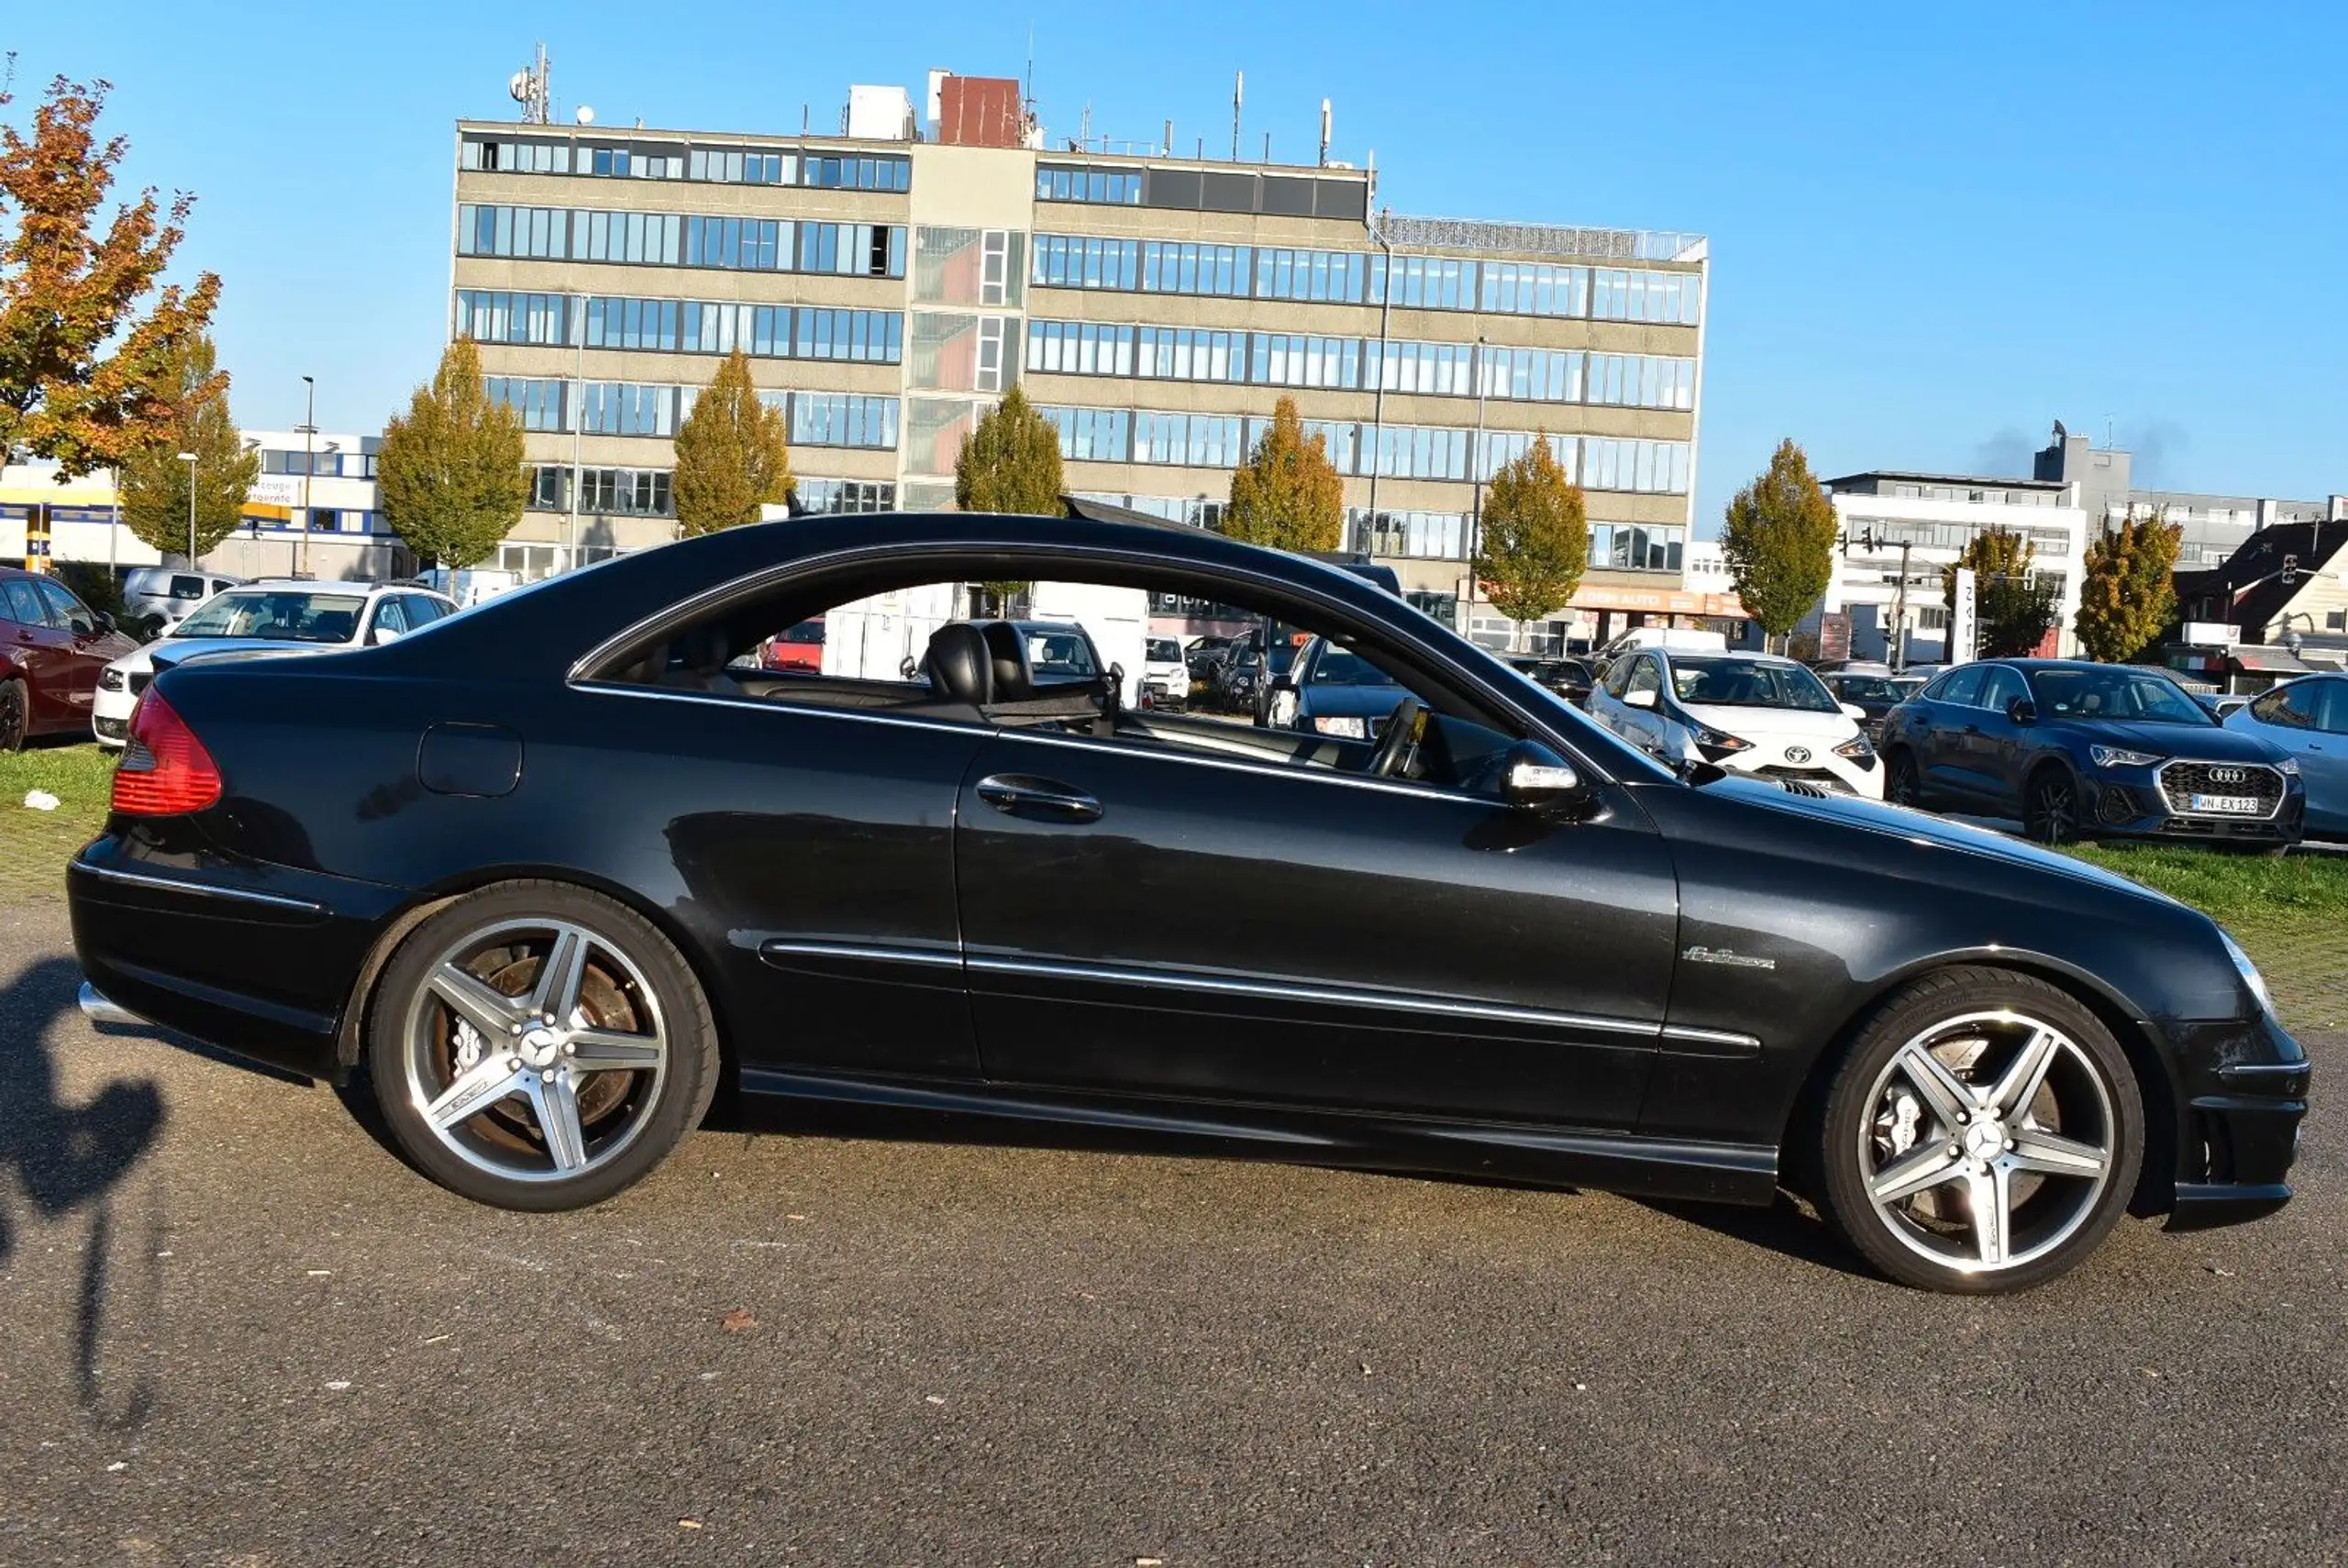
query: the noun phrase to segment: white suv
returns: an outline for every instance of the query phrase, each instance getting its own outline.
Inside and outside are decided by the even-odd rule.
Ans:
[[[282,580],[226,589],[211,597],[163,635],[107,665],[101,674],[93,709],[93,727],[100,745],[117,748],[126,744],[129,720],[138,696],[153,678],[159,651],[168,665],[197,657],[239,657],[328,652],[389,642],[456,612],[458,606],[446,596],[410,586]]]

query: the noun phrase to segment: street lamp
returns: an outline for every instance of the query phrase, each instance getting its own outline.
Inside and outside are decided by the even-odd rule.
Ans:
[[[1473,626],[1473,610],[1478,586],[1475,560],[1481,544],[1481,503],[1486,461],[1486,383],[1484,359],[1489,338],[1479,334],[1471,350],[1471,374],[1477,392],[1477,425],[1474,444],[1470,455],[1473,491],[1468,557],[1468,592],[1469,628]],[[1512,634],[1511,646],[1514,646],[1517,638]]]
[[[294,575],[299,578],[307,569],[309,558],[309,536],[311,523],[311,471],[314,467],[314,447],[316,430],[315,423],[315,378],[305,374],[302,378],[305,387],[305,420],[301,428],[305,436],[305,464],[302,491],[302,531],[296,552]]]
[[[188,561],[191,570],[196,569],[196,469],[198,454],[188,451],[182,451],[177,454],[177,459],[188,465],[187,474],[189,493],[188,511]]]

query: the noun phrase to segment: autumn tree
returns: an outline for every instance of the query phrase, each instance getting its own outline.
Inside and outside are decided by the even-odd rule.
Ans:
[[[1772,637],[1784,637],[1821,601],[1833,578],[1838,521],[1832,503],[1812,475],[1802,448],[1789,437],[1780,443],[1765,471],[1735,494],[1727,508],[1722,547],[1744,610]]]
[[[0,123],[0,453],[25,451],[57,461],[61,479],[127,462],[137,452],[172,439],[171,428],[189,399],[178,381],[179,351],[208,325],[220,291],[218,277],[206,271],[187,287],[159,282],[181,240],[194,197],[181,192],[164,207],[152,188],[104,219],[100,213],[128,144],[119,136],[99,142],[94,130],[111,84],[75,83],[53,79],[27,134]],[[0,107],[13,101],[0,85]]]
[[[2158,510],[2140,519],[2132,508],[2121,525],[2089,544],[2085,551],[2080,606],[2074,624],[2079,641],[2092,658],[2108,662],[2124,661],[2148,646],[2170,623],[2177,609],[2173,580],[2181,531]]]
[[[2058,592],[2051,582],[2042,582],[2032,569],[2036,547],[2018,531],[1993,527],[1982,530],[1966,544],[1955,563],[1943,571],[1944,606],[1955,612],[1957,569],[1971,569],[1976,578],[1977,657],[2018,657],[2034,652],[2055,622]],[[1960,657],[1962,650],[1950,650],[1951,659]]]
[[[1257,443],[1247,460],[1234,471],[1223,531],[1232,538],[1276,548],[1299,551],[1325,551],[1339,548],[1344,523],[1344,484],[1328,457],[1325,437],[1319,433],[1306,438],[1295,400],[1283,394],[1276,403],[1272,423]]]
[[[1063,471],[1058,428],[1035,408],[1015,384],[994,408],[981,417],[956,458],[956,506],[965,512],[1040,515],[1063,515]],[[1002,580],[984,583],[983,589],[999,612],[1030,585],[1023,581]]]
[[[216,370],[215,348],[208,335],[197,334],[172,351],[171,381],[176,417],[159,440],[132,453],[118,468],[121,518],[139,540],[161,552],[187,554],[190,563],[217,547],[238,525],[247,496],[260,470],[259,454],[245,447],[228,405],[224,376]],[[181,459],[183,452],[195,455],[194,464]]]
[[[677,517],[683,535],[696,536],[759,521],[761,505],[786,503],[792,485],[784,414],[762,400],[752,381],[747,355],[738,346],[720,365],[710,385],[702,391],[674,439],[676,459],[673,491]]]
[[[1545,619],[1567,605],[1588,565],[1589,536],[1584,491],[1567,480],[1544,432],[1523,453],[1501,467],[1491,480],[1483,505],[1479,544],[1472,565],[1491,605],[1518,624]]]
[[[529,494],[521,423],[512,409],[487,397],[481,372],[478,348],[471,337],[460,337],[447,348],[430,382],[415,390],[407,414],[388,423],[377,460],[380,502],[384,520],[417,555],[454,570],[474,566],[490,556],[520,520]]]

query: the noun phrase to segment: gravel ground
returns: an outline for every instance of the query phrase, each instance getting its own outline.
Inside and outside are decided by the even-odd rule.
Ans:
[[[1303,1563],[2321,1562],[2347,1553],[2348,1150],[2335,1117],[2309,1125],[2298,1202],[2265,1223],[2190,1237],[2129,1222],[2087,1267],[2032,1296],[1987,1302],[1928,1297],[1859,1274],[1800,1212],[1666,1209],[1608,1197],[1251,1164],[1164,1143],[1022,1142],[969,1123],[822,1120],[760,1133],[703,1132],[648,1184],[598,1212],[536,1219],[467,1206],[406,1171],[331,1092],[265,1077],[143,1034],[94,1031],[72,1010],[77,976],[54,905],[0,911],[0,1562],[438,1563],[445,1562]],[[2328,1083],[2348,1035],[2312,1039]]]

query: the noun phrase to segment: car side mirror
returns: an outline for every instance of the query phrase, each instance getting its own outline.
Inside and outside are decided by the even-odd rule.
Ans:
[[[2024,725],[2033,723],[2036,716],[2035,707],[2032,701],[2025,697],[2017,697],[2010,701],[2007,709],[2007,715],[2013,723]]]
[[[1650,689],[1625,692],[1622,700],[1625,705],[1635,708],[1652,710],[1657,705],[1657,693]]]
[[[111,613],[102,611],[93,611],[97,628],[103,633],[113,634],[117,628],[116,619]]]
[[[919,668],[917,662],[911,655],[907,655],[901,661],[899,668],[901,679],[909,682],[915,679]]]
[[[1844,716],[1863,722],[1867,718],[1866,710],[1856,704],[1845,701],[1839,704],[1840,711]]]
[[[1545,816],[1570,815],[1587,807],[1591,794],[1576,768],[1544,749],[1527,743],[1520,743],[1508,756],[1502,777],[1502,794],[1509,806]]]
[[[379,646],[396,641],[402,635],[400,631],[388,627],[379,625],[371,632],[370,642],[373,645]]]

